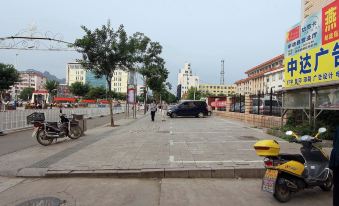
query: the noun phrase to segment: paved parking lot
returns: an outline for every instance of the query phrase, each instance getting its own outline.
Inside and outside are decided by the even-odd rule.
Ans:
[[[276,139],[266,134],[261,130],[252,128],[242,123],[217,117],[199,118],[169,118],[163,122],[158,115],[155,122],[151,122],[149,115],[145,116],[141,115],[139,119],[126,125],[127,120],[122,119],[122,126],[115,128],[98,128],[88,131],[86,136],[76,141],[63,142],[46,147],[37,146],[6,155],[0,156],[0,170],[1,174],[39,175],[61,173],[83,174],[87,171],[94,173],[100,170],[115,172],[124,170],[130,172],[134,170],[138,175],[141,170],[152,170],[183,171],[183,177],[187,176],[189,170],[204,170],[203,177],[211,177],[213,170],[226,170],[231,173],[230,177],[235,176],[233,169],[244,168],[263,168],[262,158],[255,155],[253,144],[260,139]],[[299,146],[277,139],[281,144],[282,150],[286,152],[299,152]],[[223,178],[229,175],[223,174]]]
[[[150,206],[204,206],[208,205],[219,206],[231,205],[242,206],[278,206],[282,204],[276,201],[271,194],[264,192],[260,190],[261,183],[260,179],[177,179],[129,179],[95,178],[61,178],[55,179],[51,178],[37,179],[0,178],[0,205],[13,206],[29,200],[40,198],[53,197],[63,201],[65,206],[73,206],[77,205],[84,206],[105,206],[109,205]],[[332,192],[324,192],[317,188],[302,192],[295,195],[290,202],[283,204],[287,206],[316,206],[331,205]]]

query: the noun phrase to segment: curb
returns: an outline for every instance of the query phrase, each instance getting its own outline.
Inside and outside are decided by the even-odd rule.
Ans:
[[[132,169],[128,170],[118,169],[110,169],[88,170],[48,170],[43,174],[40,173],[40,177],[52,177],[56,178],[75,177],[100,177],[123,178],[262,178],[265,172],[265,168],[232,168],[222,169],[200,168],[169,168],[167,169]],[[26,175],[22,172],[19,177],[33,177],[31,172]]]

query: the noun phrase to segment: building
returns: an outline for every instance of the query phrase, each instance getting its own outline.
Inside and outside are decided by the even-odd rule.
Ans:
[[[264,74],[265,78],[265,93],[270,93],[272,89],[272,93],[281,91],[283,87],[284,81],[283,74],[284,76],[284,68],[282,68],[268,72]]]
[[[17,98],[17,97],[21,92],[23,89],[31,87],[32,88],[34,88],[34,90],[44,90],[44,86],[47,80],[47,78],[43,76],[43,74],[39,72],[32,70],[29,70],[25,71],[21,71],[19,72],[21,81],[12,86],[9,92],[11,94],[12,98]]]
[[[76,82],[81,82],[84,84],[85,84],[86,78],[86,71],[82,66],[81,64],[77,63],[68,63],[66,67],[66,84],[70,86],[72,84]]]
[[[177,86],[177,91],[176,96],[177,100],[181,100],[181,84],[180,84],[178,85]]]
[[[88,84],[91,86],[98,87],[102,87],[106,88],[107,82],[106,84],[106,80],[104,77],[100,78],[95,78],[95,77],[94,73],[90,71],[86,71],[79,63],[68,63],[66,69],[66,84],[70,86],[72,84],[75,82],[81,82],[84,84]],[[114,72],[112,79],[111,87],[113,91],[121,93],[125,93],[127,92],[128,72],[119,69]]]
[[[229,85],[211,84],[199,84],[198,90],[204,93],[209,93],[215,96],[222,94],[227,96],[235,93],[236,91],[236,85]]]
[[[94,87],[101,87],[106,88],[107,86],[107,82],[105,78],[104,77],[98,78],[96,78],[94,73],[90,71],[85,71],[85,83],[90,85]]]
[[[311,15],[312,14],[316,12],[321,11],[322,8],[330,3],[334,1],[335,0],[302,0],[302,4],[301,9],[302,7],[301,15],[302,13],[302,19],[304,19]]]
[[[128,76],[128,72],[124,71],[119,69],[114,72],[112,79],[112,91],[120,93],[127,93]]]
[[[144,85],[137,85],[137,96],[144,95],[145,87]]]
[[[247,73],[247,78],[235,82],[236,86],[236,93],[244,95],[248,94],[267,93],[267,76],[265,76],[265,74],[276,70],[283,69],[283,65],[284,55],[282,54],[252,68],[245,72],[246,75]],[[273,73],[271,74],[272,78],[272,83],[273,81]],[[274,79],[275,84],[273,85],[277,84]],[[276,73],[275,75],[274,73],[274,78],[275,78]],[[278,75],[278,80],[279,78],[279,73]],[[270,74],[267,75],[270,76]]]
[[[180,72],[179,70],[178,79],[178,85],[181,85],[181,92],[180,97],[184,96],[182,95],[186,93],[187,93],[188,89],[192,88],[191,87],[199,89],[199,77],[192,74],[191,66],[190,63],[185,63],[184,67]]]
[[[71,94],[69,86],[66,84],[59,84],[57,90],[57,96],[60,97],[72,97],[73,95]]]

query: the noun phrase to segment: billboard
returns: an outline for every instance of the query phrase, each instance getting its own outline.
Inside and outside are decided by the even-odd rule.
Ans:
[[[339,0],[337,0],[322,9],[322,11],[311,15],[302,22],[293,27],[286,35],[285,54],[285,58],[284,62],[285,68],[284,72],[285,82],[285,88],[291,88],[301,86],[305,86],[320,83],[324,83],[339,80],[339,17]]]

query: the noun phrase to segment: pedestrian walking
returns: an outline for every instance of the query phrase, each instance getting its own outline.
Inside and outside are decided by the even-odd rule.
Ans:
[[[334,184],[333,191],[333,206],[339,206],[339,125],[336,129],[335,135],[333,138],[333,147],[330,158],[330,162],[329,166],[330,168],[333,172],[333,186]]]
[[[162,121],[165,121],[166,119],[166,118],[168,107],[167,103],[164,101],[161,107],[162,110],[161,111]]]
[[[153,101],[150,105],[151,117],[151,119],[154,123],[155,114],[157,110],[157,105],[155,101]]]

